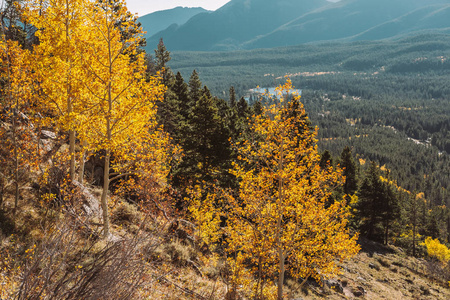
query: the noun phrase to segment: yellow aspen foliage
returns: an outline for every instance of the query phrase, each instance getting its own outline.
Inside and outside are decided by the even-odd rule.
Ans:
[[[425,241],[420,245],[425,245],[427,250],[428,256],[429,256],[438,260],[445,266],[446,265],[450,262],[450,250],[446,245],[439,243],[441,242],[437,239],[433,239],[430,237],[426,237]]]
[[[0,121],[4,121],[0,127],[0,188],[4,189],[8,193],[9,187],[5,182],[12,182],[15,197],[14,206],[14,216],[17,209],[20,191],[20,183],[28,176],[30,169],[37,168],[38,163],[36,147],[37,140],[33,135],[33,124],[29,121],[29,117],[25,114],[30,112],[32,88],[32,71],[29,63],[30,52],[21,48],[17,41],[6,40],[4,35],[1,35],[0,46],[0,76],[3,83],[2,93],[4,97],[0,103],[0,110],[6,112],[0,116]]]
[[[85,84],[86,79],[83,75],[81,60],[84,51],[76,40],[80,38],[86,38],[85,23],[83,16],[88,0],[25,0],[22,8],[24,21],[37,27],[36,36],[40,42],[33,48],[31,61],[34,73],[34,78],[38,87],[34,94],[36,104],[52,116],[46,120],[63,132],[69,132],[70,177],[72,181],[75,177],[75,141],[80,118],[88,108],[86,101]]]
[[[148,158],[164,156],[165,146],[168,142],[168,137],[158,133],[156,118],[156,102],[162,100],[166,89],[156,77],[146,78],[145,69],[144,54],[138,50],[142,29],[137,27],[134,22],[125,20],[128,13],[124,1],[87,2],[83,16],[84,34],[80,36],[78,42],[84,50],[81,58],[82,68],[82,76],[87,79],[85,85],[89,101],[90,112],[88,122],[82,122],[81,132],[89,150],[94,151],[105,150],[104,181],[101,200],[104,223],[104,235],[109,236],[109,220],[107,198],[110,181],[110,164],[117,176],[123,176],[131,161],[135,170],[141,169],[139,173],[149,173],[155,170],[151,165],[151,159],[143,159],[142,154]],[[121,30],[129,30],[137,33],[124,38],[121,34]],[[131,174],[141,175],[131,170]],[[164,170],[160,169],[161,173],[154,174],[164,174]],[[121,25],[117,26],[120,19]]]
[[[199,185],[195,185],[192,189],[188,189],[188,194],[190,194],[190,199],[185,199],[190,202],[189,211],[192,217],[196,222],[198,226],[197,235],[200,239],[209,245],[215,246],[213,245],[218,242],[220,235],[220,217],[221,213],[215,208],[215,204],[219,202],[218,192],[212,193],[205,193],[203,188]]]
[[[105,153],[103,192],[101,198],[105,237],[109,235],[109,218],[107,196],[111,179],[128,178],[135,186],[139,178],[142,186],[145,181],[145,188],[164,189],[170,157],[168,149],[169,138],[156,124],[156,102],[162,100],[166,89],[160,82],[159,77],[146,78],[144,54],[139,48],[142,43],[143,31],[136,24],[127,9],[124,1],[58,0],[25,0],[22,9],[25,21],[38,29],[36,35],[40,42],[33,50],[33,60],[34,79],[38,87],[35,102],[51,116],[49,124],[56,125],[59,130],[69,133],[70,177],[73,181],[75,174],[75,138],[78,137],[82,143],[82,161],[86,151],[93,153]],[[80,175],[82,179],[83,165],[80,165]]]
[[[239,190],[235,196],[229,193],[224,196],[222,208],[222,214],[227,221],[225,229],[227,250],[235,288],[252,298],[263,299],[284,299],[283,286],[285,271],[293,278],[306,280],[311,277],[319,281],[340,272],[337,262],[351,257],[358,252],[357,235],[351,236],[347,225],[350,214],[344,200],[329,204],[332,192],[343,180],[340,170],[335,170],[331,167],[325,171],[319,167],[320,156],[316,144],[316,131],[311,131],[306,113],[297,95],[292,95],[293,87],[289,78],[286,83],[276,89],[279,101],[263,110],[263,114],[253,117],[252,128],[254,135],[253,139],[237,143],[238,162],[234,163],[232,173],[238,178]]]

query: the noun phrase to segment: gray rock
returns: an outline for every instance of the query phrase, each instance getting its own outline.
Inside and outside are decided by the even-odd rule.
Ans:
[[[96,217],[100,218],[102,214],[98,199],[90,192],[88,188],[81,183],[75,180],[71,182],[80,189],[80,193],[82,194],[84,202],[83,207],[87,215],[92,217]]]
[[[45,130],[41,130],[41,138],[44,139],[56,139],[56,137],[57,137],[55,133],[50,131]]]

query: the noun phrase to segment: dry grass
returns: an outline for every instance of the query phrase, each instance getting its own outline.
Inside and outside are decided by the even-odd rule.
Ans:
[[[363,251],[349,261],[342,264],[343,270],[343,274],[335,278],[341,285],[343,289],[342,293],[326,287],[319,287],[309,283],[307,294],[303,293],[299,298],[306,300],[315,299],[372,299],[376,300],[381,299],[446,299],[450,299],[450,289],[442,282],[433,281],[428,273],[424,260],[407,256],[398,249],[394,247],[388,247],[382,252]]]

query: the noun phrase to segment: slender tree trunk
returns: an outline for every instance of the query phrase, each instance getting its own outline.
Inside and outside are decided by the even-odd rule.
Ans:
[[[103,223],[104,227],[103,231],[104,235],[104,238],[108,238],[110,234],[110,224],[108,207],[107,196],[109,188],[109,172],[110,154],[110,150],[106,150],[104,169],[104,176],[103,189],[101,199],[101,204],[103,216]]]
[[[412,244],[413,248],[413,257],[417,256],[416,255],[416,243],[415,239],[416,235],[416,225],[414,222],[413,227],[413,243],[412,241],[413,245]]]
[[[74,130],[70,130],[69,133],[69,143],[70,163],[70,179],[72,182],[75,178],[75,140],[76,140],[75,136],[75,132]],[[73,110],[71,109],[69,111],[69,113]],[[71,107],[71,105],[70,104],[70,109]]]
[[[279,253],[278,252],[279,258],[279,268],[278,287],[278,300],[282,300],[283,298],[283,287],[284,281],[285,269],[284,260],[285,260],[283,248],[278,249]]]
[[[107,195],[109,188],[110,180],[109,176],[110,170],[110,163],[111,151],[110,149],[106,149],[104,169],[104,177],[103,190],[101,199],[101,203],[103,212],[104,232],[104,238],[107,238],[110,234],[110,225],[108,207],[107,199]],[[108,114],[106,118],[106,136],[108,143],[112,141],[111,122],[112,100],[112,86],[110,81],[108,87]]]
[[[108,208],[107,197],[107,192],[108,194],[110,180],[109,175],[110,166],[111,149],[107,148],[105,156],[104,175],[104,181],[101,202],[103,212],[104,232],[104,238],[108,238],[110,234],[110,225]],[[112,87],[111,76],[107,86],[107,93],[108,113],[106,117],[106,139],[108,142],[108,147],[110,147],[110,143],[112,139],[111,123],[112,101]],[[113,63],[111,49],[111,41],[110,32],[108,29],[108,54],[109,70],[109,74],[112,74],[112,67]]]
[[[447,240],[450,241],[450,216],[447,216]]]
[[[284,251],[281,239],[282,230],[283,214],[283,210],[284,194],[283,185],[282,170],[284,170],[284,139],[282,139],[280,146],[279,160],[278,173],[279,171],[278,186],[278,201],[279,201],[278,205],[279,215],[277,223],[277,234],[276,238],[278,250],[279,267],[278,286],[278,300],[283,300],[283,287],[285,271],[285,267],[284,263],[285,259]],[[284,137],[284,129],[282,134]]]
[[[83,183],[85,168],[85,162],[86,150],[87,142],[84,140],[83,139],[82,146],[82,151],[80,161],[80,167],[78,180],[81,184]]]
[[[69,129],[69,143],[70,165],[70,179],[71,181],[75,180],[75,151],[76,133],[74,129]],[[69,56],[67,56],[66,61],[69,67],[68,71],[67,80],[67,113],[70,115],[73,111],[73,100],[71,94],[72,90],[71,89],[71,80],[72,80],[71,76],[72,64],[71,60]],[[66,40],[69,45],[71,40],[70,33],[70,25],[68,20],[70,13],[70,3],[66,0],[66,17],[65,22]]]
[[[259,296],[261,300],[263,296],[263,290],[262,273],[262,267],[261,254],[259,257],[259,263],[258,261],[259,267],[258,282],[255,295],[256,294],[257,295],[259,291],[260,296]]]
[[[15,219],[16,213],[18,205],[19,197],[19,161],[17,147],[18,149],[17,132],[17,111],[18,107],[17,107],[13,109],[13,136],[14,158],[14,170],[15,192],[15,198],[13,212],[13,217],[15,221]]]

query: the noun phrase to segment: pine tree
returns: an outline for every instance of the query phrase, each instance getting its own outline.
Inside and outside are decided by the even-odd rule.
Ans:
[[[166,48],[164,44],[163,39],[161,38],[158,45],[156,50],[153,52],[155,52],[156,66],[156,70],[162,73],[162,77],[163,79],[162,83],[166,86],[170,86],[172,82],[173,74],[171,70],[168,66],[167,63],[171,60],[170,53]]]
[[[379,205],[382,201],[382,193],[381,195],[382,185],[381,181],[379,178],[379,171],[374,161],[372,161],[361,186],[358,193],[359,201],[358,205],[359,217],[361,224],[360,229],[362,233],[366,235],[370,238],[374,238],[374,235],[376,231],[375,226],[379,223],[381,208]]]
[[[236,95],[235,91],[234,86],[231,86],[229,92],[229,105],[231,108],[235,108],[237,103],[236,102]]]
[[[238,102],[236,106],[237,108],[237,112],[238,116],[245,124],[247,123],[247,119],[250,115],[249,114],[249,109],[248,104],[244,97],[241,97]]]
[[[191,75],[189,81],[188,85],[189,87],[189,100],[192,104],[199,100],[202,94],[202,84],[200,80],[199,76],[196,70],[194,70]]]
[[[356,165],[353,158],[351,149],[347,145],[343,150],[341,154],[340,166],[343,170],[343,174],[345,177],[345,181],[343,186],[343,190],[344,194],[351,195],[355,194],[357,190],[358,186],[357,173]]]
[[[177,103],[177,112],[181,115],[182,115],[184,119],[187,119],[191,106],[190,108],[189,101],[189,93],[188,86],[185,82],[180,72],[177,72],[174,83],[172,89],[175,95],[176,95]]]
[[[384,229],[384,244],[387,245],[389,240],[389,232],[392,222],[396,220],[400,215],[400,209],[398,203],[398,197],[395,191],[394,192],[394,187],[390,185],[388,180],[388,182],[384,182],[383,193],[384,194],[382,206],[382,216],[381,218]]]
[[[331,154],[328,150],[325,150],[321,156],[321,158],[319,164],[322,169],[326,169],[331,166],[333,166],[333,160]]]
[[[179,71],[177,73],[170,89],[168,89],[165,96],[165,101],[158,105],[158,109],[159,123],[163,125],[167,133],[169,133],[177,144],[183,144],[186,137],[185,132],[186,121],[188,118],[191,107],[189,107],[188,91],[188,87]]]
[[[188,123],[188,127],[189,133],[186,135],[190,138],[185,139],[182,145],[185,152],[183,160],[180,167],[182,174],[180,174],[185,182],[191,180],[194,182],[209,181],[216,177],[220,172],[222,164],[229,159],[230,152],[229,135],[224,126],[223,121],[218,114],[218,110],[208,90],[205,89],[202,96],[197,100],[192,108]]]
[[[358,205],[359,217],[361,223],[360,228],[361,232],[371,239],[386,243],[388,242],[389,229],[391,222],[397,218],[399,214],[398,198],[388,180],[383,182],[378,168],[375,162],[372,161],[361,186],[358,193],[359,199]]]
[[[263,106],[260,101],[256,101],[253,105],[252,107],[252,111],[253,115],[261,115],[263,110]]]

